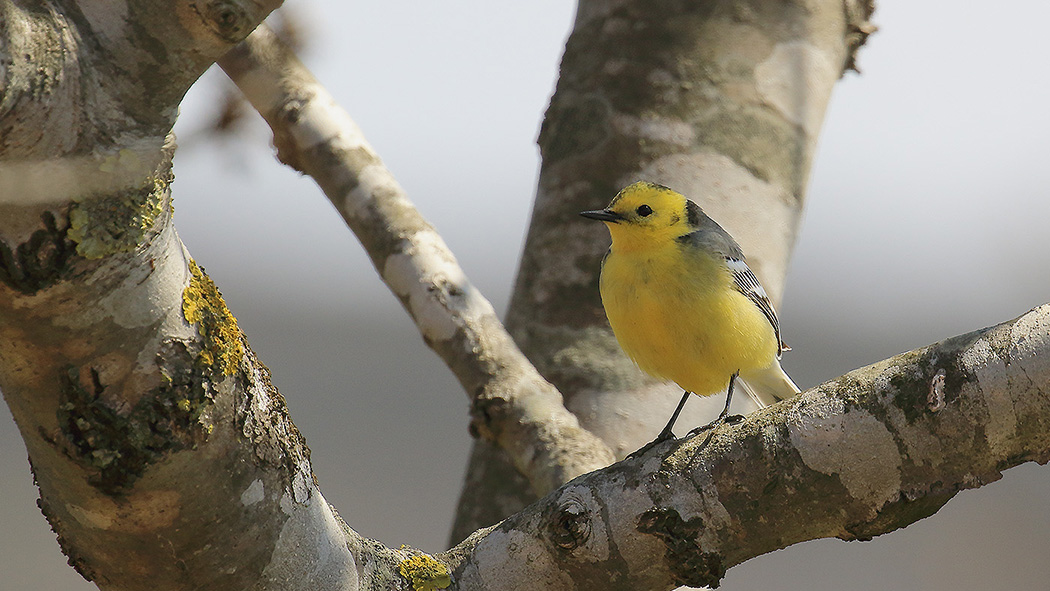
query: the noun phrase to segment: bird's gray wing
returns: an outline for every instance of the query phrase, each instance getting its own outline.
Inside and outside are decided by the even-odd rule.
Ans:
[[[682,243],[706,252],[716,253],[723,256],[732,275],[735,288],[755,304],[766,317],[774,329],[778,347],[777,357],[780,358],[783,351],[791,349],[782,342],[778,317],[766,292],[747,264],[742,250],[737,242],[716,222],[705,214],[700,207],[691,201],[687,201],[688,222],[693,231],[677,238]]]
[[[731,271],[735,288],[747,297],[762,311],[774,329],[778,347],[777,357],[780,358],[782,352],[790,349],[782,342],[778,317],[766,292],[754,274],[743,259],[727,256],[725,260],[727,265]]]

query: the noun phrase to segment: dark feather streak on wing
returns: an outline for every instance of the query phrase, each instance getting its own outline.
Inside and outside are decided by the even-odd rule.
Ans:
[[[701,252],[717,253],[723,256],[732,274],[735,288],[751,300],[764,314],[774,329],[778,347],[777,357],[780,358],[782,352],[790,349],[781,339],[779,320],[766,292],[745,262],[742,250],[736,241],[716,222],[706,215],[698,205],[691,201],[687,201],[687,218],[692,231],[677,238],[679,242]]]
[[[782,341],[778,318],[766,292],[744,260],[731,257],[726,257],[727,264],[732,272],[733,279],[735,288],[749,298],[764,314],[774,329],[778,347],[777,357],[780,358],[783,351],[789,349]]]

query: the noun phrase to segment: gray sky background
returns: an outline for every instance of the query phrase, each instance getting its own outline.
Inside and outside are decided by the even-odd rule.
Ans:
[[[803,389],[898,352],[1012,318],[1050,299],[1047,223],[1050,218],[1050,85],[1046,80],[1045,22],[1050,22],[1050,4],[1033,0],[1009,0],[981,10],[962,10],[955,2],[883,0],[875,16],[880,30],[859,54],[863,75],[847,75],[832,99],[810,184],[806,215],[780,311],[786,338],[794,348],[783,364]],[[388,544],[443,550],[469,449],[466,397],[383,286],[359,246],[316,187],[272,159],[268,133],[257,120],[239,140],[214,141],[198,133],[227,83],[219,71],[210,71],[189,94],[180,119],[175,191],[177,227],[189,249],[217,283],[287,399],[294,419],[309,441],[322,491],[354,528]],[[542,0],[525,3],[393,1],[369,4],[306,0],[293,3],[315,35],[305,61],[353,116],[424,214],[437,226],[476,285],[502,310],[506,305],[534,192],[538,155],[534,142],[573,15],[573,3]],[[1008,471],[1000,483],[959,495],[933,518],[868,543],[811,542],[761,557],[729,571],[722,590],[761,588],[827,590],[1045,588],[1050,572],[1049,468],[1028,465]],[[9,591],[94,589],[68,568],[36,504],[23,446],[5,406],[0,423],[0,587]]]

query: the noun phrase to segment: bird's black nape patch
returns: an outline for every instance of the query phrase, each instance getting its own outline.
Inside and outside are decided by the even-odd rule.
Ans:
[[[702,217],[704,216],[702,209],[694,202],[690,200],[686,200],[686,206],[687,220],[690,227],[697,227],[700,225]]]

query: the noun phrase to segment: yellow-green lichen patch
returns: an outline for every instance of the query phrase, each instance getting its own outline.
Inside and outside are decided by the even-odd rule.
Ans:
[[[222,375],[233,375],[244,354],[243,335],[234,317],[230,312],[215,284],[193,260],[188,262],[191,275],[190,284],[183,291],[182,303],[183,313],[187,321],[197,326],[202,339],[202,349],[198,357],[198,362]]]
[[[451,585],[451,575],[446,565],[427,555],[420,554],[401,561],[398,566],[400,574],[410,582],[414,591],[434,591],[447,588]]]
[[[101,196],[90,196],[73,204],[69,213],[69,228],[66,236],[76,244],[77,253],[89,259],[96,259],[122,252],[132,252],[145,238],[164,209],[164,204],[173,175],[167,170],[155,174],[136,187]]]

